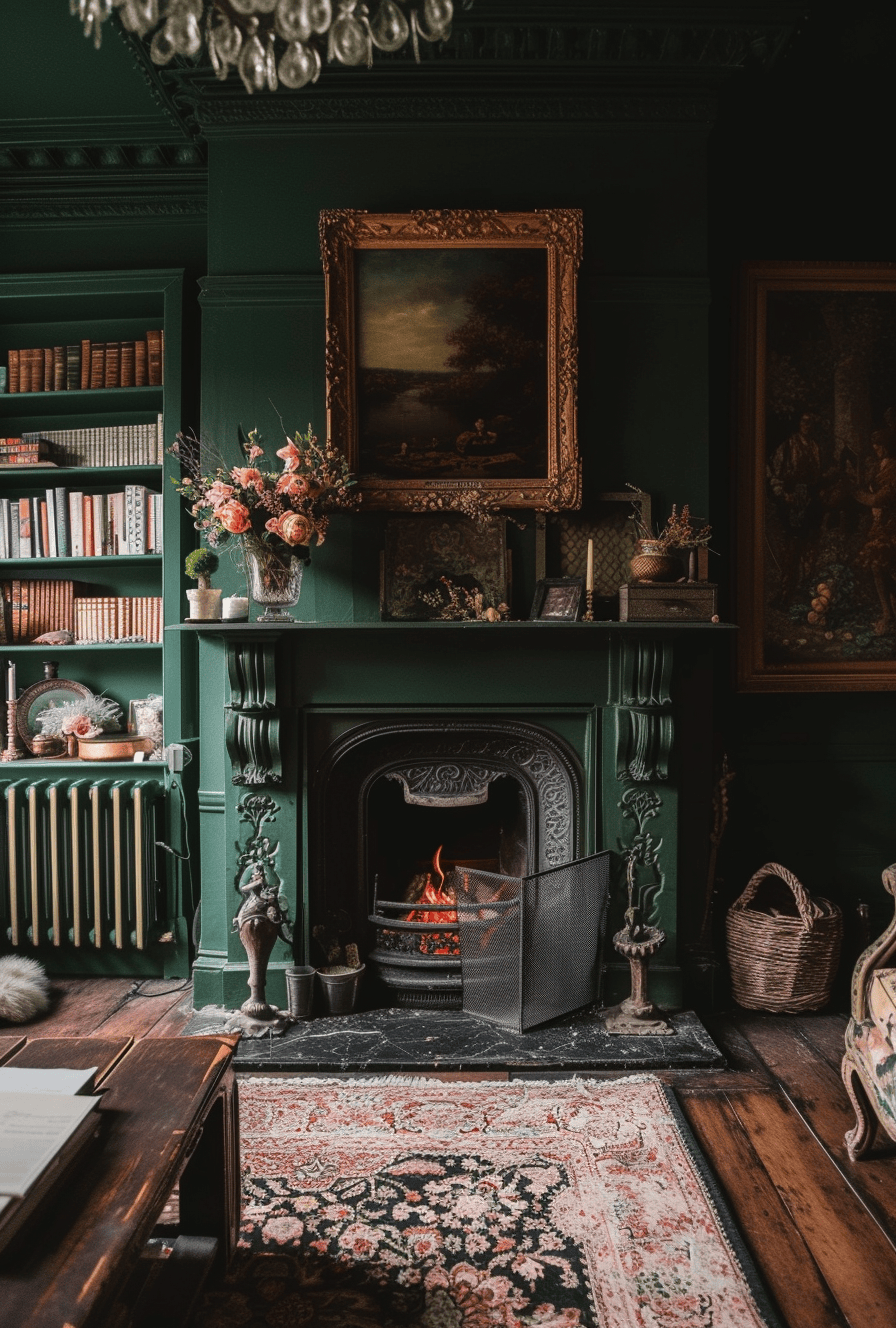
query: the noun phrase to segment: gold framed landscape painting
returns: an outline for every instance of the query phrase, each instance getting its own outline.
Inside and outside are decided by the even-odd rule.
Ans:
[[[320,221],[327,317],[327,412],[329,441],[344,451],[363,491],[365,510],[466,510],[470,502],[492,508],[569,509],[580,505],[580,467],[576,430],[577,343],[576,278],[581,255],[582,216],[575,208],[527,212],[441,210],[384,215],[350,210],[322,212]]]
[[[896,264],[750,262],[742,270],[739,404],[737,621],[739,626],[738,686],[746,692],[881,690],[896,688]]]

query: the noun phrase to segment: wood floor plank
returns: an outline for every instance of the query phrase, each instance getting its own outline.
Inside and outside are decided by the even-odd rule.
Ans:
[[[125,999],[134,986],[134,980],[130,978],[57,978],[52,981],[53,1004],[49,1013],[27,1025],[22,1026],[29,1036],[91,1036],[98,1027]]]
[[[717,1016],[706,1021],[708,1031],[725,1056],[730,1070],[754,1075],[758,1079],[768,1078],[767,1070],[762,1061],[750,1043],[743,1035],[739,1026],[742,1011],[739,1015]]]
[[[891,1328],[896,1318],[896,1247],[876,1222],[862,1202],[844,1183],[842,1175],[783,1097],[770,1093],[746,1092],[731,1098],[733,1107],[765,1169],[790,1212],[818,1268],[830,1288],[848,1322],[856,1328]]]
[[[68,1069],[84,1069],[97,1066],[96,1083],[98,1087],[133,1043],[131,1038],[32,1038],[14,1055],[9,1063],[15,1067],[26,1068],[30,1067]]]
[[[178,1004],[183,999],[183,992],[178,982],[173,982],[169,979],[148,979],[141,982],[136,990],[98,1025],[96,1031],[103,1036],[123,1035],[138,1037],[148,1037],[155,1025],[165,1017],[172,1006]]]
[[[152,1037],[172,1037],[180,1035],[193,1014],[192,990],[191,985],[171,993],[171,1004],[161,998],[151,1003],[165,1006],[165,1012],[157,1022],[153,1024],[145,1035]]]
[[[724,1097],[710,1098],[703,1094],[688,1095],[678,1092],[678,1097],[688,1121],[727,1198],[732,1214],[788,1328],[843,1328],[846,1322],[789,1212],[762,1165],[731,1105]]]
[[[856,1191],[869,1206],[877,1219],[892,1234],[896,1235],[896,1197],[892,1150],[889,1146],[880,1153],[855,1162],[849,1159],[844,1136],[855,1125],[855,1115],[837,1068],[832,1067],[803,1034],[804,1024],[795,1019],[790,1029],[763,1022],[750,1023],[745,1030],[749,1039],[784,1089],[792,1102]]]
[[[839,1074],[845,1043],[845,1033],[848,1020],[847,1014],[836,1014],[811,1016],[798,1022],[798,1030],[801,1036],[820,1053]]]

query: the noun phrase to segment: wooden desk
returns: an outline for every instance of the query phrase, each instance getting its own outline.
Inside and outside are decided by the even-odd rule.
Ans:
[[[182,1233],[217,1237],[220,1266],[225,1267],[237,1245],[240,1211],[238,1103],[231,1061],[237,1038],[222,1035],[195,1038],[147,1039],[134,1043],[127,1039],[55,1038],[30,1040],[3,1060],[6,1065],[70,1068],[98,1067],[97,1084],[101,1091],[102,1137],[63,1194],[51,1196],[32,1230],[0,1262],[0,1322],[22,1328],[84,1328],[101,1323],[134,1266],[176,1183],[180,1183],[180,1224]]]

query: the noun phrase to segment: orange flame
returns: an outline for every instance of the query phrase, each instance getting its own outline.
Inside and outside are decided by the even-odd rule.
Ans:
[[[418,904],[441,905],[453,904],[455,900],[444,890],[445,874],[440,865],[440,856],[443,846],[440,845],[433,856],[433,867],[439,878],[438,883],[434,884],[429,873],[424,887],[417,901]],[[459,939],[456,933],[421,934],[420,953],[451,954],[459,954]],[[457,922],[457,909],[447,909],[443,911],[434,911],[424,908],[416,908],[406,915],[406,921],[412,922],[438,924]]]

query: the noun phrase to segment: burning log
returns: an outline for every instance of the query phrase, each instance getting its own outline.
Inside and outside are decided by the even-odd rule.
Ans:
[[[457,908],[445,908],[456,902],[453,891],[445,886],[445,874],[440,867],[440,856],[443,846],[439,846],[433,857],[433,867],[439,878],[435,884],[429,872],[415,876],[407,893],[408,900],[424,906],[410,911],[402,920],[409,922],[434,924],[457,923]],[[418,948],[422,954],[437,955],[460,955],[459,932],[437,932],[421,934]],[[426,907],[436,905],[436,909]]]

